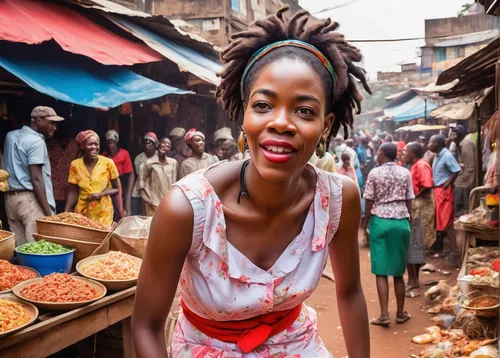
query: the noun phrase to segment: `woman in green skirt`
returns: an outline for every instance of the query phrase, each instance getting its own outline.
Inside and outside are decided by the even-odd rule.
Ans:
[[[369,228],[370,240],[370,252],[372,267],[372,273],[376,275],[377,288],[381,313],[379,317],[371,321],[372,324],[386,326],[390,324],[388,309],[388,299],[389,293],[388,276],[393,276],[397,305],[396,323],[403,324],[412,317],[404,310],[405,292],[405,285],[403,277],[407,264],[407,254],[410,238],[410,229],[409,220],[411,209],[411,201],[414,197],[410,171],[394,163],[397,156],[397,146],[393,143],[384,143],[377,152],[377,162],[378,166],[369,173],[364,193],[364,197],[366,201],[366,213],[363,225],[365,230]]]

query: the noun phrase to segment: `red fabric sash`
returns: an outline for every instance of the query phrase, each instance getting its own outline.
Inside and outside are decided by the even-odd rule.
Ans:
[[[434,196],[436,211],[436,229],[439,231],[444,231],[453,224],[454,214],[454,198],[453,187],[449,186],[446,190],[443,185],[439,187],[435,187],[433,191],[434,192]]]
[[[193,312],[181,300],[182,310],[184,315],[189,322],[200,331],[210,337],[229,343],[236,343],[241,350],[245,353],[249,353],[263,343],[270,337],[275,335],[283,331],[292,325],[299,316],[302,308],[302,304],[288,310],[273,312],[248,319],[239,321],[215,321],[203,318]]]

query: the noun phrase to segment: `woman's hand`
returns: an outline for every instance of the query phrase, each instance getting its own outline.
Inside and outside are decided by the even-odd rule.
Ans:
[[[87,198],[87,200],[88,202],[100,200],[102,197],[102,193],[92,193],[94,194],[89,194]]]

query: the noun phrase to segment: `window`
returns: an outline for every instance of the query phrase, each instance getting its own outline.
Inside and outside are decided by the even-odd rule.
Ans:
[[[239,12],[245,16],[247,15],[247,5],[246,0],[240,0],[240,6],[239,4],[240,9]]]
[[[247,5],[246,0],[231,0],[231,6],[232,10],[239,13],[244,15],[245,17],[247,14]]]
[[[233,11],[239,12],[240,10],[240,1],[238,0],[231,0],[231,7]]]
[[[203,30],[206,31],[215,31],[220,29],[220,21],[217,17],[216,19],[207,19],[203,20]]]
[[[437,62],[446,61],[446,48],[436,48],[435,51],[435,61]]]
[[[459,46],[457,47],[456,48],[456,56],[457,58],[461,58],[465,57],[465,46]]]

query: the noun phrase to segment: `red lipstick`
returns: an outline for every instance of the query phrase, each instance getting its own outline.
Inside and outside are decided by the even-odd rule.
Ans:
[[[264,156],[268,161],[281,164],[286,162],[290,160],[294,155],[297,150],[292,144],[286,141],[274,139],[266,139],[260,143],[261,148]]]

